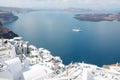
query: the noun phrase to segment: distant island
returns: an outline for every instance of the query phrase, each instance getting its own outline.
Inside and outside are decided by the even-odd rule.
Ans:
[[[0,11],[9,12],[15,14],[21,13],[25,13],[29,12],[36,11],[35,9],[24,8],[20,8],[10,7],[4,7],[0,6]]]
[[[80,12],[84,12],[95,11],[91,9],[78,8],[70,7],[68,8],[60,9],[63,11],[68,11],[77,12],[75,11]]]
[[[120,21],[120,13],[110,13],[108,14],[78,14],[74,16],[74,18],[82,21]]]
[[[49,9],[45,8],[40,9],[36,9],[33,11],[61,11],[74,12],[89,12],[94,11],[96,10],[89,9],[79,8],[70,7],[66,8],[53,8]]]

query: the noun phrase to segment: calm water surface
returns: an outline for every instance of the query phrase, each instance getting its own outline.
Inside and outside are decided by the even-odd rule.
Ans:
[[[52,55],[56,56],[60,56],[63,60],[63,63],[68,64],[71,62],[81,62],[83,61],[87,63],[95,64],[99,66],[100,66],[104,64],[110,64],[118,62],[120,62],[120,22],[111,22],[105,21],[99,22],[95,22],[79,21],[73,18],[76,13],[70,12],[53,12],[44,11],[40,12],[36,12],[21,14],[17,15],[19,16],[19,19],[15,22],[4,25],[9,28],[19,35],[23,37],[24,40],[28,40],[30,44],[32,44],[38,47],[42,47],[47,49],[51,51]],[[82,31],[77,33],[78,32],[73,32],[72,30],[75,26],[78,27],[80,27]]]

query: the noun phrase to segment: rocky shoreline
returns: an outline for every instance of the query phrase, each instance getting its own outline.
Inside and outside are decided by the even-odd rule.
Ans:
[[[18,37],[18,35],[14,33],[14,32],[7,28],[3,26],[3,24],[10,23],[16,21],[18,18],[19,17],[14,15],[10,12],[4,11],[0,11],[0,38],[11,39],[11,38]]]
[[[2,26],[0,26],[0,38],[11,39],[15,37],[18,37],[18,35],[12,31],[7,28],[6,28]]]
[[[18,18],[19,17],[14,15],[10,12],[8,12],[0,11],[0,22],[3,24],[12,22],[17,20]]]
[[[74,16],[75,19],[83,21],[91,21],[95,22],[100,21],[120,21],[120,13],[111,13],[107,14],[78,14]]]

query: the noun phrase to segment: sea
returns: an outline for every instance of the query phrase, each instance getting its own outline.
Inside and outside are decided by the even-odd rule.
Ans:
[[[102,21],[98,22],[82,21],[76,19],[73,17],[77,14],[84,13],[86,14],[90,12],[77,12],[59,11],[35,11],[37,12],[24,13],[18,14],[19,18],[17,21],[3,25],[10,29],[23,38],[23,40],[28,41],[29,41],[29,44],[31,44],[37,47],[38,48],[44,48],[52,52],[50,53],[55,56],[60,56],[63,61],[64,64],[67,65],[71,63],[78,62],[84,62],[90,64],[94,64],[98,66],[101,66],[105,64],[113,64],[119,62],[120,62],[120,22],[116,21]],[[73,32],[72,29],[76,27],[79,27],[81,31],[79,32]]]

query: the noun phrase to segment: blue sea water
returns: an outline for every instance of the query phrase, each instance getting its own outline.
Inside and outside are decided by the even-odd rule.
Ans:
[[[83,61],[87,63],[94,64],[101,66],[104,64],[110,64],[118,62],[120,62],[120,22],[115,22],[117,21],[111,22],[107,21],[95,22],[83,21],[79,21],[73,18],[74,16],[80,12],[65,12],[51,11],[53,12],[47,11],[42,11],[40,12],[33,12],[29,13],[19,14],[19,19],[16,21],[12,23],[6,24],[5,26],[9,28],[19,35],[23,37],[23,39],[29,41],[29,43],[34,45],[38,47],[42,47],[47,49],[51,51],[52,55],[56,56],[60,56],[62,59],[64,64],[68,64],[71,62],[81,62]],[[81,27],[79,28],[83,31],[79,32],[74,32],[71,30],[75,27]]]

